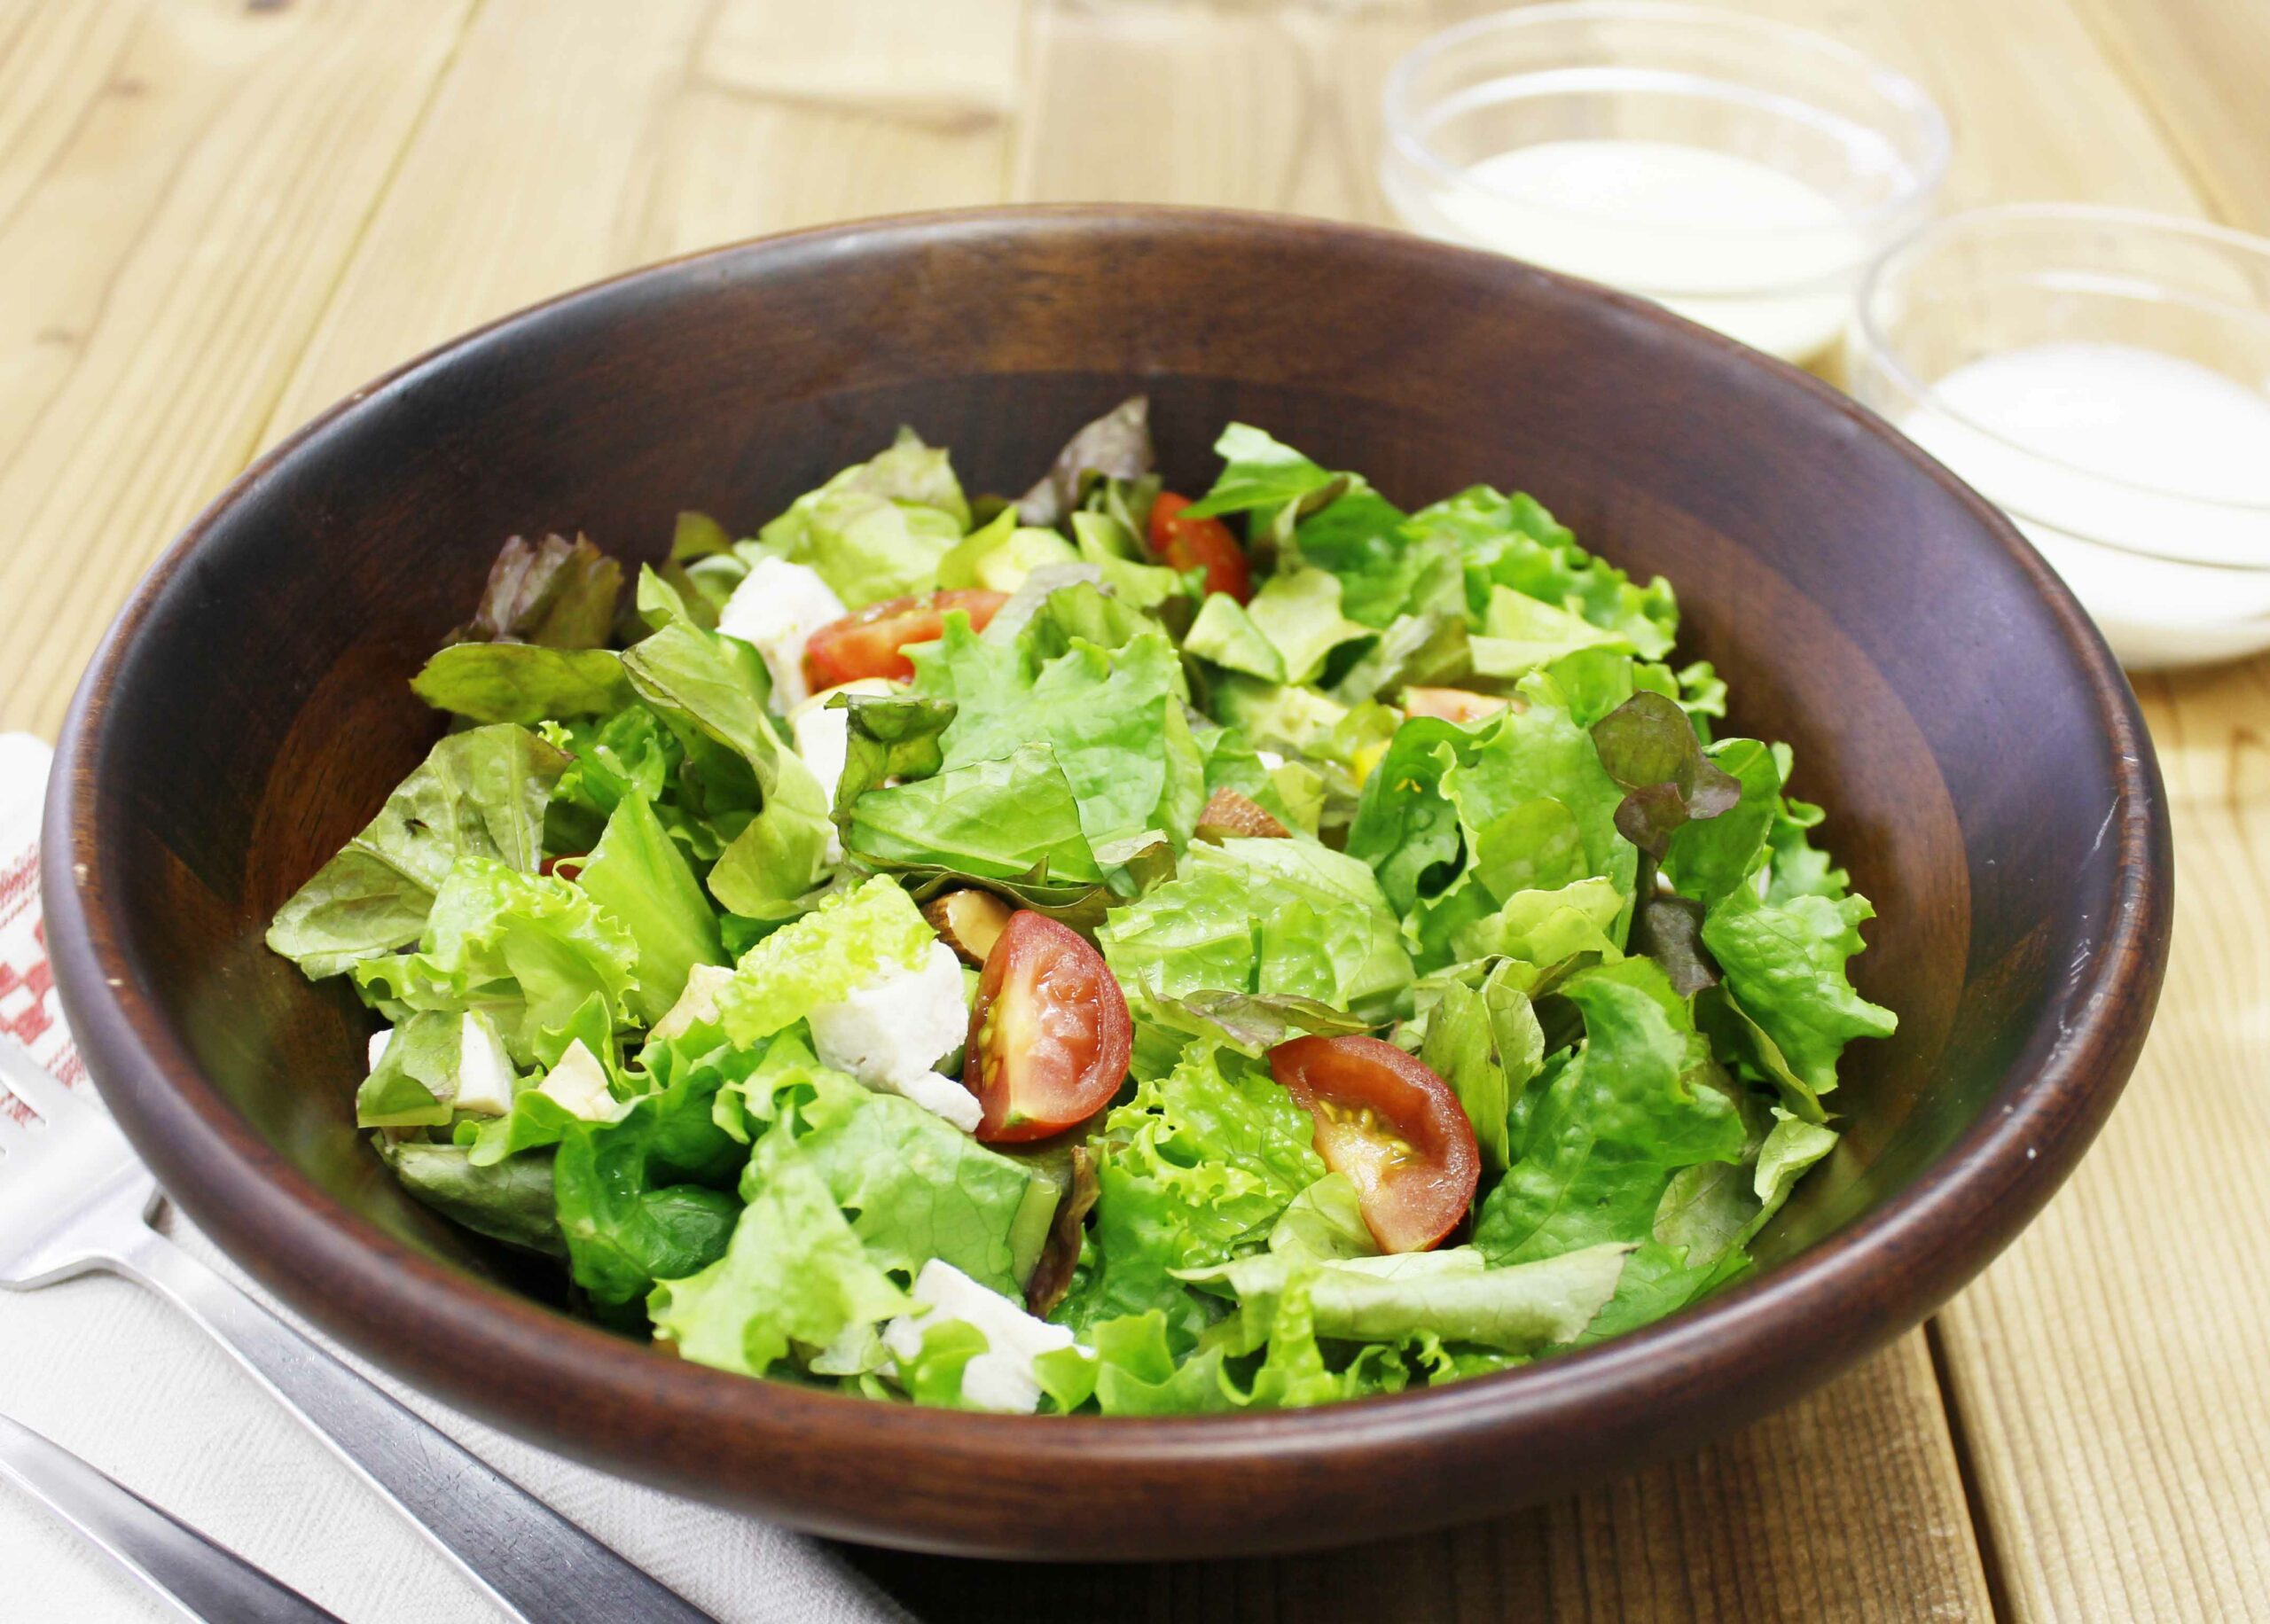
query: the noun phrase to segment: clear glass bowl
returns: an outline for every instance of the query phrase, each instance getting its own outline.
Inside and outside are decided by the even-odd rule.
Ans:
[[[1947,164],[1945,121],[1919,86],[1837,43],[1797,28],[1703,8],[1630,0],[1579,0],[1487,16],[1434,36],[1397,64],[1384,86],[1382,184],[1393,207],[1412,229],[1440,238],[1498,248],[1532,262],[1637,292],[1752,345],[1802,364],[1835,351],[1867,264],[1927,217]]]
[[[1871,269],[1855,313],[1847,365],[1852,391],[2011,515],[2088,608],[2122,662],[2138,669],[2229,659],[2270,648],[2270,240],[2186,219],[2077,205],[2018,205],[1976,210],[1935,223]]]

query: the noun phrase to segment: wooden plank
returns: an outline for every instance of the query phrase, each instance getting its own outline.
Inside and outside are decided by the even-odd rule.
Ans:
[[[52,731],[93,643],[143,565],[243,463],[459,29],[463,0],[428,0],[414,8],[377,0],[270,10],[228,0],[166,0],[166,4],[15,7],[0,30],[0,509],[9,515],[10,543],[0,550],[0,725]]]
[[[1272,1559],[1146,1566],[990,1565],[863,1552],[858,1559],[929,1624],[1004,1619],[1189,1621],[1193,1624],[1377,1624],[1384,1619],[1465,1624],[1517,1619],[1541,1624],[1613,1624],[1671,1620],[1734,1624],[1760,1620],[1988,1620],[1992,1615],[1927,1353],[1914,1336],[1825,1390],[1723,1445],[1579,1498],[1485,1525],[1333,1552]]]
[[[637,7],[595,0],[570,7],[545,0],[492,0],[481,11],[270,425],[270,440],[393,364],[494,316],[649,260],[827,219],[999,199],[1012,123],[999,59],[1014,59],[1018,33],[1001,0],[935,0],[921,8],[917,39],[982,42],[984,61],[966,56],[942,82],[916,50],[868,58],[881,17],[871,6],[834,27],[834,8],[787,8],[765,0],[644,0]]]
[[[2097,33],[2108,58],[2122,71],[2138,100],[2150,110],[2171,146],[2180,154],[2218,218],[2254,232],[2270,232],[2270,7],[2218,0],[2073,0],[2078,12]]]

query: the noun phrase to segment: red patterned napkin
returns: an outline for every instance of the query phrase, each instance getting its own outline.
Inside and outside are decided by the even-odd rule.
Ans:
[[[86,1070],[63,1020],[46,949],[38,879],[40,821],[51,757],[48,745],[27,734],[0,734],[0,1032],[20,1042],[47,1071],[74,1087],[83,1085]],[[0,1106],[20,1117],[22,1106],[0,1091]]]

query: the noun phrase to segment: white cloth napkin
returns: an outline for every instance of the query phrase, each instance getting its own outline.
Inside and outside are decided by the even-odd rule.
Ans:
[[[473,1624],[505,1616],[415,1529],[176,1311],[147,1291],[108,1276],[94,1276],[29,1293],[0,1292],[0,1407],[356,1624]],[[873,1624],[912,1619],[826,1545],[767,1524],[610,1478],[520,1442],[380,1378],[380,1385],[590,1532],[726,1624]],[[82,1089],[90,1088],[49,980],[36,882],[36,841],[49,748],[25,735],[0,735],[0,1028],[25,1042],[49,1070]],[[180,1617],[23,1492],[0,1480],[0,1620],[162,1623]],[[187,1222],[169,1216],[168,1228],[183,1245],[278,1308]],[[324,1342],[368,1375],[372,1367]]]

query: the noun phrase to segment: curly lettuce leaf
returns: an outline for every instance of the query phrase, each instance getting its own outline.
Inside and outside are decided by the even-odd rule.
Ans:
[[[1551,679],[1533,676],[1522,684],[1521,702],[1470,728],[1432,718],[1414,718],[1400,727],[1363,789],[1346,849],[1374,867],[1389,904],[1404,917],[1404,934],[1422,972],[1471,956],[1458,949],[1460,933],[1481,927],[1522,891],[1559,888],[1586,878],[1604,878],[1626,898],[1634,891],[1639,854],[1615,825],[1621,792],[1606,773],[1587,734],[1574,723]]]
[[[1867,898],[1853,894],[1836,901],[1820,895],[1797,895],[1782,902],[1765,902],[1749,886],[1737,886],[1707,912],[1702,937],[1723,972],[1727,988],[1741,1008],[1772,1040],[1791,1071],[1815,1096],[1834,1089],[1838,1057],[1854,1037],[1889,1037],[1898,1027],[1893,1012],[1860,997],[1848,979],[1847,961],[1865,948],[1858,926],[1875,914]]]
[[[1621,570],[1590,554],[1539,504],[1523,493],[1507,496],[1486,486],[1476,486],[1411,514],[1403,535],[1414,547],[1453,547],[1462,561],[1469,613],[1478,620],[1487,614],[1493,588],[1501,586],[1579,616],[1596,627],[1623,636],[1643,659],[1657,660],[1671,648],[1677,629],[1677,605],[1669,585],[1658,577],[1642,589]]]
[[[1685,1018],[1685,1005],[1649,961],[1632,960],[1570,975],[1559,989],[1584,1018],[1585,1038],[1575,1056],[1553,1077],[1528,1115],[1516,1160],[1478,1209],[1474,1244],[1495,1263],[1519,1263],[1607,1242],[1635,1244],[1648,1238],[1665,1190],[1679,1169],[1705,1162],[1739,1160],[1747,1136],[1737,1102],[1711,1080],[1706,1046]]]
[[[418,941],[441,887],[460,857],[481,857],[532,873],[542,863],[544,813],[554,785],[570,765],[570,757],[518,725],[499,724],[445,737],[390,795],[381,810],[278,910],[265,937],[270,949],[294,960],[310,979],[321,979]]]
[[[557,1035],[565,1031],[588,1000],[601,1001],[610,1029],[623,1025],[638,949],[633,936],[582,891],[563,879],[521,872],[492,859],[468,855],[458,860],[438,893],[414,952],[364,959],[354,967],[355,979],[364,995],[396,1024],[419,1011],[480,1011],[492,1019],[517,1066],[558,1058]]]
[[[1088,1258],[1072,1291],[1051,1317],[1078,1329],[1158,1308],[1177,1348],[1186,1352],[1214,1312],[1170,1272],[1223,1262],[1241,1245],[1258,1243],[1295,1196],[1326,1173],[1311,1145],[1311,1119],[1263,1067],[1209,1043],[1192,1043],[1171,1070],[1141,1082],[1132,1100],[1111,1110],[1094,1144],[1100,1191]]]
[[[737,1044],[750,1045],[802,1020],[816,1006],[839,1001],[891,969],[916,970],[935,933],[896,881],[879,874],[849,890],[830,894],[814,909],[758,941],[739,960],[732,980],[719,991],[716,1002],[718,1022]]]

